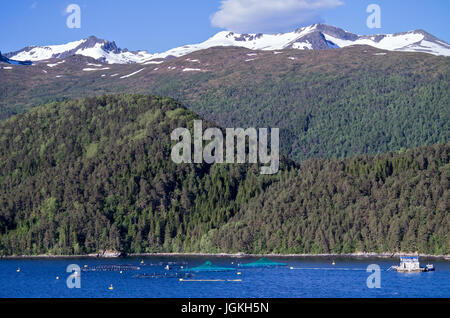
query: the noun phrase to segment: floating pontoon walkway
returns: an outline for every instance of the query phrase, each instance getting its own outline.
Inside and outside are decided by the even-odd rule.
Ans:
[[[203,264],[199,266],[191,268],[188,268],[182,269],[183,271],[198,272],[213,272],[232,271],[236,269],[234,268],[221,267],[213,264],[212,262],[208,261]]]
[[[86,267],[82,268],[82,271],[134,271],[142,269],[138,266],[130,265],[112,265],[108,264],[106,265],[99,265],[90,267]]]
[[[158,278],[176,278],[180,279],[185,278],[191,278],[195,277],[195,275],[191,273],[183,272],[185,273],[147,273],[136,275],[135,274],[134,278]]]
[[[286,264],[285,263],[281,263],[275,262],[269,259],[263,257],[263,258],[260,259],[254,262],[245,264],[239,264],[238,266],[247,268],[264,267],[271,267],[282,266],[286,266]]]

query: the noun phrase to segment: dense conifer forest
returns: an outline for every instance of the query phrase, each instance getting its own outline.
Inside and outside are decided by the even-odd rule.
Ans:
[[[449,218],[449,142],[374,156],[353,157],[348,159],[309,159],[298,164],[286,159],[282,160],[280,171],[277,175],[259,175],[259,165],[241,164],[174,164],[170,158],[171,146],[170,133],[177,127],[191,127],[198,116],[171,99],[157,96],[129,95],[110,95],[91,98],[54,102],[0,122],[0,255],[34,254],[77,255],[111,250],[125,253],[166,252],[334,253],[415,251],[432,254],[446,254],[450,253]]]

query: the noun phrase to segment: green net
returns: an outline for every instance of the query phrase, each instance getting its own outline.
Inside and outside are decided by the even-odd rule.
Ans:
[[[191,268],[187,268],[183,269],[183,271],[200,272],[214,272],[225,271],[229,271],[236,270],[233,268],[221,267],[213,264],[212,262],[208,261],[205,262],[205,263],[196,267]]]
[[[282,266],[286,266],[286,264],[285,263],[281,263],[275,262],[269,259],[265,258],[262,258],[254,262],[245,264],[239,264],[240,267],[267,267]]]

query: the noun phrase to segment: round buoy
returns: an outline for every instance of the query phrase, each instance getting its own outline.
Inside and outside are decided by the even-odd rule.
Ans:
[[[57,276],[56,279],[59,280],[59,276]]]
[[[19,268],[15,271],[20,272],[22,270]]]
[[[290,267],[291,270],[295,269],[293,268],[295,267]]]

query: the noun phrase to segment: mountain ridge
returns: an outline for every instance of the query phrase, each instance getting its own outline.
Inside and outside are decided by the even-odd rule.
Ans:
[[[77,41],[73,41],[62,45],[38,46],[29,46],[17,51],[8,53],[4,56],[22,61],[26,60],[34,62],[43,61],[54,58],[63,59],[73,55],[81,55],[94,58],[99,61],[111,64],[127,64],[136,63],[145,58],[149,58],[148,52],[140,51],[130,52],[129,50],[119,48],[114,41],[109,41],[97,38],[96,36],[89,36],[88,38]]]
[[[334,26],[323,24],[316,24],[299,28],[292,32],[271,34],[256,33],[252,34],[243,34],[226,31],[221,31],[203,42],[196,44],[190,44],[174,48],[161,53],[150,53],[144,50],[134,51],[119,48],[114,41],[108,41],[91,36],[86,39],[71,42],[61,45],[39,46],[28,46],[20,50],[8,53],[6,57],[21,61],[31,61],[36,62],[54,58],[64,58],[68,56],[77,54],[87,56],[109,64],[122,64],[139,63],[144,64],[153,60],[180,57],[201,50],[213,47],[228,46],[242,47],[254,50],[281,50],[285,49],[318,50],[342,48],[357,45],[368,45],[380,49],[391,51],[420,52],[436,55],[450,56],[450,45],[427,32],[421,29],[390,34],[358,35]]]
[[[78,55],[67,58],[64,63],[58,60],[26,67],[20,66],[0,70],[0,120],[25,111],[33,107],[53,101],[112,93],[149,93],[174,98],[204,118],[224,127],[280,127],[281,152],[297,162],[313,157],[328,157],[343,158],[354,154],[377,153],[432,144],[449,140],[448,104],[448,81],[450,60],[446,57],[423,54],[399,52],[388,52],[366,46],[354,46],[336,50],[299,50],[291,49],[283,51],[257,51],[234,47],[216,47],[196,52],[184,57],[169,59],[148,64],[107,65],[98,63],[93,59]]]

